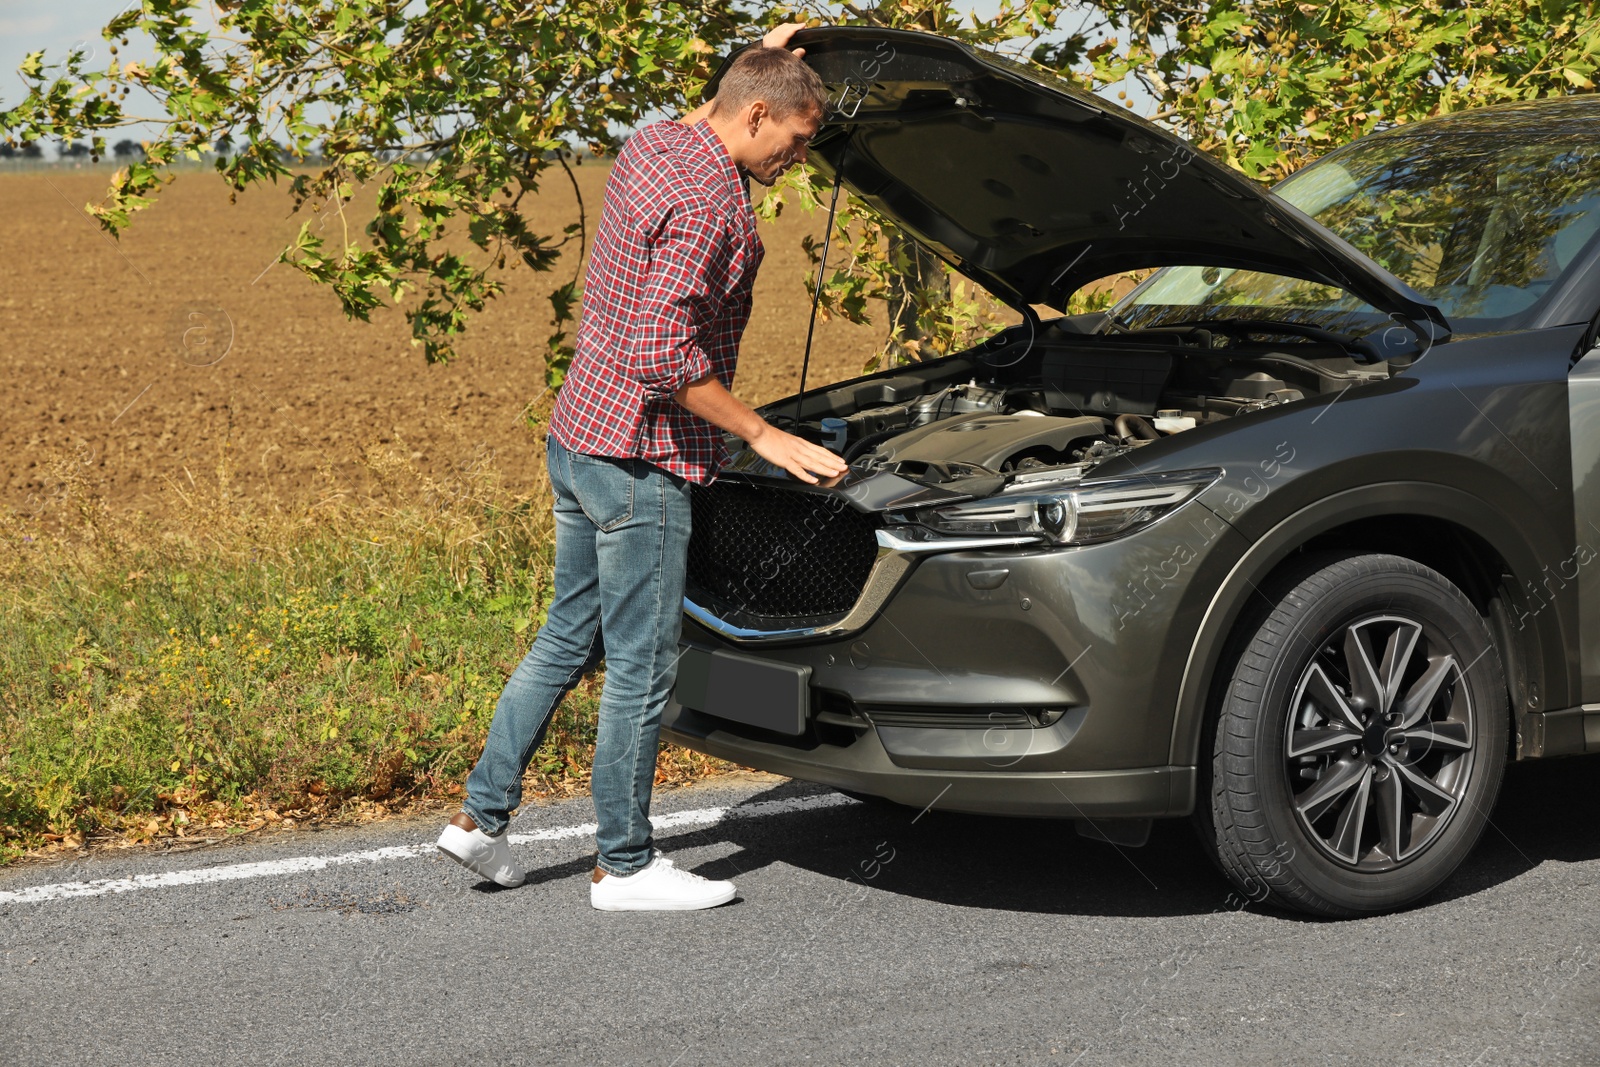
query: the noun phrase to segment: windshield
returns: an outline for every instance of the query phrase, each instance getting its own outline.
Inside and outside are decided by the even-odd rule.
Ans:
[[[1600,145],[1596,138],[1563,131],[1535,137],[1502,126],[1455,129],[1447,122],[1363,139],[1294,174],[1273,190],[1438,305],[1457,333],[1515,329],[1600,231]],[[1127,297],[1117,309],[1119,320],[1134,329],[1192,320],[1225,317],[1291,320],[1349,333],[1365,333],[1386,317],[1356,298],[1333,287],[1252,271],[1181,265],[1165,269]]]

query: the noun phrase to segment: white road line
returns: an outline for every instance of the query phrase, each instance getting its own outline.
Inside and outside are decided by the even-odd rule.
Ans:
[[[310,856],[91,881],[40,885],[13,891],[0,891],[0,905],[43,903],[49,901],[114,894],[138,890],[224,882],[321,870],[331,867],[413,859],[437,854],[432,843],[388,847],[326,856]],[[841,794],[831,793],[790,799],[767,801],[729,807],[718,807],[671,812],[651,818],[656,832],[682,827],[714,825],[726,821],[760,818],[799,811],[809,811],[860,803]],[[510,844],[525,844],[591,837],[597,829],[594,823],[588,823],[510,835]]]

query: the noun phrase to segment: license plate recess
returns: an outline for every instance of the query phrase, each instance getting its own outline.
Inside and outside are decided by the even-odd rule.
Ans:
[[[673,698],[682,706],[718,718],[794,736],[805,733],[809,698],[810,667],[779,663],[726,651],[685,646],[678,667]]]

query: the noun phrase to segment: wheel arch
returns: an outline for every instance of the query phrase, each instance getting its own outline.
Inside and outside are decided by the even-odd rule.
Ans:
[[[1575,691],[1560,610],[1529,609],[1524,589],[1540,574],[1539,554],[1515,524],[1467,492],[1435,483],[1389,482],[1350,489],[1327,496],[1282,519],[1246,550],[1214,592],[1190,647],[1180,683],[1170,756],[1172,764],[1199,766],[1201,741],[1233,633],[1274,573],[1305,551],[1344,548],[1396,554],[1434,568],[1458,586],[1484,617],[1504,665],[1513,715],[1513,737],[1525,712],[1565,706]]]

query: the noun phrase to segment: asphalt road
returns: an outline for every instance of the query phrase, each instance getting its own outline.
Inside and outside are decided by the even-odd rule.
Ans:
[[[0,874],[0,1058],[4,1064],[317,1064],[484,1063],[751,1064],[1511,1064],[1600,1063],[1600,761],[1514,767],[1491,828],[1467,866],[1430,902],[1400,915],[1331,924],[1237,905],[1180,823],[1159,827],[1149,847],[1125,852],[1077,838],[1066,825],[872,808],[797,782],[744,782],[658,794],[659,843],[700,874],[737,879],[742,899],[709,913],[607,914],[587,907],[587,801],[529,809],[514,825],[531,880],[520,890],[496,890],[430,853],[431,822],[291,836],[180,855],[127,853]]]

